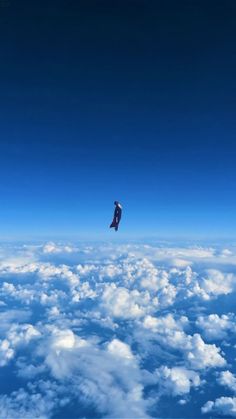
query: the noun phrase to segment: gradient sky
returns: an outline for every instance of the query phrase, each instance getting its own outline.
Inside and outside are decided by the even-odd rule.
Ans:
[[[232,0],[164,1],[138,0],[100,1],[38,0],[32,1],[2,0],[0,10],[0,177],[0,237],[65,237],[112,237],[116,234],[107,228],[111,220],[114,200],[120,200],[124,208],[120,237],[152,236],[161,237],[235,237],[236,193],[236,129],[235,120],[236,98],[236,2]]]

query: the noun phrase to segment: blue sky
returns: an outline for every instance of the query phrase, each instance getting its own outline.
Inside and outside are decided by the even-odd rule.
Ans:
[[[1,95],[0,108],[0,168],[1,182],[0,229],[2,238],[39,237],[113,237],[107,228],[111,220],[114,200],[119,200],[125,205],[120,237],[156,236],[160,237],[235,237],[235,115],[235,23],[236,7],[234,1],[218,2],[159,1],[81,2],[51,1],[18,3],[13,0],[0,10],[0,39],[1,57],[0,80]]]

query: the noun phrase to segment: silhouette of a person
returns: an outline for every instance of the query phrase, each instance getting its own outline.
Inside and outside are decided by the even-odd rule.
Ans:
[[[110,226],[110,228],[115,228],[115,231],[119,230],[118,229],[119,223],[121,219],[122,212],[122,208],[121,204],[117,201],[114,202],[115,207],[113,220]]]

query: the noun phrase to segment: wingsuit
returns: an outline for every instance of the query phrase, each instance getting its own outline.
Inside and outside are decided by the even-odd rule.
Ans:
[[[119,202],[117,201],[114,202],[115,207],[113,220],[110,226],[110,228],[115,228],[115,231],[119,230],[118,229],[119,223],[121,219],[122,212],[122,208]]]

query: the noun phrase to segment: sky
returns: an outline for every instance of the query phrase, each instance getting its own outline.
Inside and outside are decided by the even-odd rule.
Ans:
[[[236,150],[235,135],[236,5],[234,0],[218,1],[147,1],[143,0],[97,1],[27,1],[1,0],[0,5],[0,89],[1,93],[0,108],[0,238],[65,237],[112,238],[116,233],[108,229],[113,213],[113,200],[119,200],[124,208],[119,237],[195,237],[210,238],[235,237],[236,230],[235,219],[236,200],[235,189],[236,174],[235,167]]]

